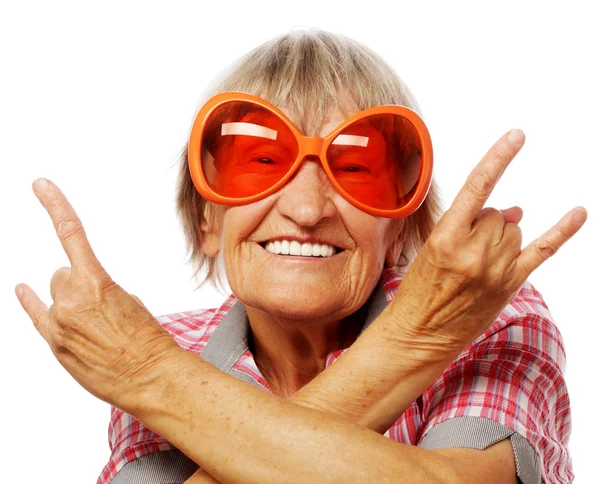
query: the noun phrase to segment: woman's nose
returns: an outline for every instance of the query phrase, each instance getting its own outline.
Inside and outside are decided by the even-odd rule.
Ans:
[[[312,227],[319,223],[322,219],[334,217],[337,211],[332,199],[335,194],[335,189],[328,179],[319,161],[306,159],[295,174],[282,189],[282,192],[276,204],[278,210],[282,215],[291,219],[299,225]]]

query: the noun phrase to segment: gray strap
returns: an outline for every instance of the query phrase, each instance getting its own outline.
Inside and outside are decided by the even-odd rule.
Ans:
[[[513,449],[518,477],[523,484],[541,484],[541,467],[538,455],[528,442],[522,435],[507,427],[495,421],[486,418],[473,416],[465,416],[452,418],[441,423],[430,429],[420,442],[419,446],[429,450],[457,447],[471,448],[483,450],[506,438],[510,438]]]
[[[248,348],[248,328],[246,311],[244,306],[240,301],[236,301],[227,313],[214,331],[206,345],[200,353],[200,356],[207,361],[226,373],[229,373],[231,369]]]
[[[181,484],[195,473],[199,466],[180,451],[176,449],[172,450],[155,452],[150,454],[145,455],[127,463],[112,480],[110,484]]]
[[[542,482],[541,477],[541,463],[536,452],[525,438],[520,434],[516,432],[511,436],[511,441],[517,467],[517,474],[523,484],[539,484]]]

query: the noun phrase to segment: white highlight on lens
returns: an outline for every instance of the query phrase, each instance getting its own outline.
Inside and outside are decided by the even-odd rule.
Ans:
[[[242,122],[222,123],[221,135],[245,135],[277,140],[277,131],[257,124]]]
[[[332,144],[337,145],[347,145],[367,147],[369,139],[370,138],[366,136],[350,135],[341,134],[336,137]]]

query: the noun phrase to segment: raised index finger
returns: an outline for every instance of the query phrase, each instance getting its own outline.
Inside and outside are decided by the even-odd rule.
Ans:
[[[104,272],[89,243],[81,222],[74,209],[59,188],[49,180],[39,179],[33,183],[34,192],[52,219],[58,237],[71,263],[74,270],[90,270],[94,272]]]
[[[524,133],[520,130],[511,130],[500,138],[489,150],[482,159],[472,171],[445,215],[454,224],[470,228],[477,214],[481,211],[504,171],[523,145],[525,140]]]

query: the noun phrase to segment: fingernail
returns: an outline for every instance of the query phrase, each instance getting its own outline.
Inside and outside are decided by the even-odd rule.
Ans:
[[[524,140],[524,134],[522,130],[518,129],[512,129],[508,134],[508,140],[512,145],[517,146],[523,144]]]
[[[47,189],[48,185],[48,181],[44,178],[38,178],[34,183],[34,188],[39,191],[43,191],[43,190]]]
[[[17,297],[20,299],[23,293],[23,290],[21,286],[17,286],[15,290]]]

